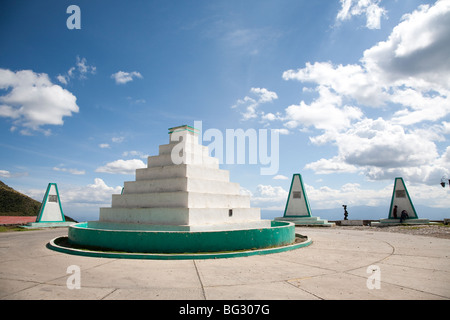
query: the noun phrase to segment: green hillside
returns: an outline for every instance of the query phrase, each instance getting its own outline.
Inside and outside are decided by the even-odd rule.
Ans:
[[[17,191],[0,181],[0,216],[37,216],[39,213],[41,202],[35,200]],[[74,221],[71,217],[65,216],[65,221]]]
[[[0,181],[0,215],[5,216],[37,216],[40,209],[41,203],[17,191]]]

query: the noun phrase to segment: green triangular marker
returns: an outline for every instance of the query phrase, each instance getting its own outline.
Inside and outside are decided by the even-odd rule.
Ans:
[[[59,195],[57,185],[54,183],[49,183],[41,205],[40,211],[37,217],[36,222],[65,222],[65,218],[63,212]]]
[[[401,215],[404,210],[407,212],[409,219],[417,219],[418,217],[415,209],[408,192],[405,184],[402,177],[395,178],[394,187],[391,202],[389,214],[388,219],[400,219]]]
[[[390,209],[388,214],[388,218],[384,219],[380,219],[380,221],[371,223],[372,226],[384,226],[406,224],[428,224],[430,223],[429,219],[419,218],[406,187],[403,178],[397,177],[394,182],[394,186],[391,200]],[[407,215],[402,217],[402,212],[405,211]]]
[[[311,217],[311,212],[308,200],[303,184],[302,178],[300,174],[294,174],[291,183],[289,194],[286,205],[284,213],[284,217]]]
[[[302,177],[300,174],[294,174],[292,179],[290,188],[283,217],[278,217],[274,219],[277,221],[286,221],[294,223],[297,226],[305,226],[314,225],[327,227],[334,226],[334,223],[330,223],[326,220],[319,217],[314,217],[311,215],[311,211],[306,191],[303,184]]]

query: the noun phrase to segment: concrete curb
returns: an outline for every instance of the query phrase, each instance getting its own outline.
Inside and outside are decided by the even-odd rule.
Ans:
[[[163,260],[179,260],[202,259],[216,259],[225,258],[246,257],[256,255],[261,255],[277,253],[293,250],[309,246],[313,242],[308,238],[302,242],[280,247],[271,248],[256,250],[250,250],[234,252],[212,253],[168,254],[136,253],[116,252],[112,252],[88,250],[84,250],[66,247],[56,244],[56,242],[65,237],[59,237],[51,240],[47,245],[48,248],[59,252],[81,256],[104,258],[127,259],[140,259]]]

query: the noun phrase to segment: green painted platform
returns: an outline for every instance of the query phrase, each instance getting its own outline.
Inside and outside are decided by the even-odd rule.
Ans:
[[[76,224],[76,222],[70,222],[65,221],[61,222],[37,222],[29,223],[26,225],[21,226],[22,228],[29,229],[49,228],[66,227]]]
[[[306,247],[312,244],[311,238],[296,234],[296,240],[293,244],[277,247],[255,250],[247,250],[223,252],[191,253],[139,253],[119,252],[81,249],[74,248],[66,245],[62,245],[59,243],[67,241],[67,237],[61,237],[51,240],[47,245],[48,248],[59,252],[80,256],[103,258],[126,259],[160,260],[181,260],[204,259],[216,259],[227,258],[244,257],[258,255],[263,255],[283,252]]]
[[[91,223],[87,222],[75,224],[68,228],[68,244],[74,248],[83,249],[80,251],[52,247],[59,250],[76,254],[93,255],[93,252],[102,252],[95,255],[104,256],[119,256],[124,255],[129,258],[135,256],[157,259],[179,258],[183,256],[200,258],[203,254],[206,258],[229,257],[256,254],[264,254],[293,249],[307,245],[309,241],[299,244],[295,231],[295,225],[289,222],[271,221],[271,226],[264,228],[195,232],[189,231],[174,231],[162,230],[158,225],[153,231],[150,225],[134,225],[131,229],[112,227],[108,223],[102,224],[97,221]],[[111,251],[117,252],[112,255]]]
[[[402,222],[400,222],[400,219],[394,219],[388,218],[390,219],[380,219],[379,222],[373,222],[372,221],[371,226],[376,226],[381,227],[386,226],[407,225],[419,225],[428,224],[432,223],[428,219],[418,218],[414,218],[406,219]]]
[[[327,227],[331,227],[335,226],[335,223],[329,222],[325,219],[322,219],[318,217],[279,217],[274,219],[277,221],[281,221],[290,222],[295,224],[295,226],[316,226]]]

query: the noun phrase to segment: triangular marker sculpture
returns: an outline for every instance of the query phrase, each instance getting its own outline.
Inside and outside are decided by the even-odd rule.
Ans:
[[[405,184],[403,178],[397,177],[394,182],[393,194],[392,195],[389,213],[387,219],[382,219],[378,222],[372,222],[371,225],[374,226],[386,226],[390,225],[411,224],[428,224],[430,223],[429,219],[419,219],[418,215],[415,209]],[[405,219],[401,219],[402,213],[405,209],[407,216]]]
[[[308,200],[303,184],[302,179],[300,174],[294,174],[291,183],[289,194],[286,205],[284,213],[284,217],[311,217],[311,212]]]
[[[26,228],[34,228],[57,227],[65,227],[73,224],[76,222],[66,222],[65,219],[62,208],[58,190],[56,183],[49,183],[45,194],[43,199],[39,213],[34,223],[30,223],[21,227]]]
[[[283,217],[278,217],[274,219],[277,221],[286,221],[291,222],[298,226],[318,225],[327,227],[334,226],[334,223],[330,223],[326,220],[315,217],[312,216],[310,207],[305,188],[303,184],[302,177],[300,174],[294,174],[292,179],[288,197]]]
[[[41,205],[40,211],[37,217],[36,222],[65,222],[65,218],[63,212],[57,186],[55,183],[49,183]]]
[[[417,219],[418,217],[415,209],[403,180],[400,176],[399,178],[395,178],[394,187],[391,202],[389,214],[388,219],[399,219],[403,210],[407,212],[409,219]]]

